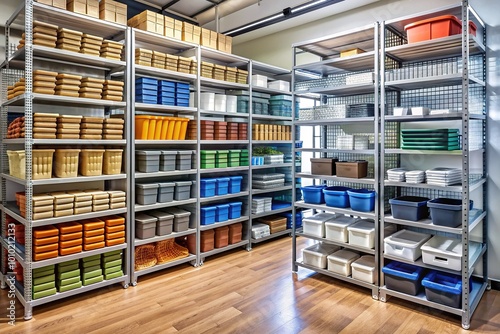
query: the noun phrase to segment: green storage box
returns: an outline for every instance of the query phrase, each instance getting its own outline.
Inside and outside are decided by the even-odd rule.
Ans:
[[[45,272],[51,270],[53,272],[55,272],[55,265],[48,265],[50,266],[45,266],[40,268],[36,268],[32,270],[32,273],[35,274],[42,272]]]
[[[84,278],[83,285],[85,286],[101,282],[104,278],[102,274],[91,278],[85,279]]]
[[[91,271],[82,273],[82,278],[84,281],[89,279],[100,275],[102,276],[102,270],[101,268]]]
[[[83,263],[83,268],[86,268],[96,266],[100,266],[101,262],[101,259],[100,258],[98,259],[86,262]]]
[[[46,276],[53,274],[55,274],[55,270],[52,268],[50,268],[44,271],[40,271],[36,273],[35,273],[33,269],[33,275],[32,273],[33,278],[38,278]]]
[[[57,271],[61,273],[64,272],[72,271],[78,269],[79,269],[79,263],[74,263],[76,264],[73,264],[62,266],[59,265]]]
[[[71,278],[63,279],[58,281],[58,286],[63,286],[70,285],[81,281],[80,276],[76,276]]]
[[[238,160],[229,160],[228,165],[230,167],[239,167],[240,165],[240,161]]]
[[[106,269],[111,267],[120,266],[122,265],[122,260],[120,259],[118,260],[111,261],[109,262],[105,262],[103,265],[103,269]]]
[[[61,286],[59,288],[59,292],[64,292],[79,288],[83,287],[82,286],[82,282],[80,281],[67,285]]]
[[[103,263],[109,262],[117,260],[121,260],[122,258],[122,254],[120,253],[121,254],[116,254],[111,256],[103,257],[102,260]]]
[[[122,249],[108,252],[102,254],[103,258],[105,258],[111,256],[120,255],[122,254],[122,250],[120,250]]]
[[[38,292],[50,289],[55,287],[55,281],[51,281],[51,282],[44,283],[36,285],[33,286],[33,292]]]
[[[33,295],[33,299],[38,299],[49,296],[54,295],[58,292],[57,291],[55,287],[50,289],[37,292],[34,292]]]
[[[79,277],[80,275],[80,269],[75,269],[77,270],[69,271],[71,272],[58,273],[58,280],[60,280],[75,277]]]
[[[118,271],[121,271],[122,270],[122,266],[120,265],[118,266],[111,267],[104,269],[104,275],[108,275]]]
[[[216,168],[215,165],[215,163],[203,163],[203,161],[200,165],[201,169],[209,169]]]
[[[74,259],[76,260],[73,260],[62,262],[57,265],[58,267],[71,265],[76,263],[77,264],[78,264],[80,260],[78,259]]]
[[[119,271],[105,275],[105,279],[108,280],[109,280],[123,276],[123,272],[121,270]]]
[[[98,255],[95,255],[83,258],[82,261],[85,262],[89,262],[94,260],[102,258],[100,254],[96,254]]]
[[[55,274],[52,274],[48,275],[36,278],[33,278],[33,286],[34,286],[46,283],[53,281],[55,281]]]

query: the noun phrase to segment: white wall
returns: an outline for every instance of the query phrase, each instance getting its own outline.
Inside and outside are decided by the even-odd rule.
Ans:
[[[261,38],[235,45],[233,49],[236,54],[277,66],[288,68],[292,68],[292,53],[291,44],[320,37],[385,20],[458,3],[456,0],[398,0],[382,0],[382,1],[340,14],[306,24]],[[488,92],[487,96],[488,120],[487,156],[488,180],[488,236],[489,240],[488,259],[488,267],[489,277],[500,282],[500,207],[497,203],[500,198],[500,174],[497,169],[500,164],[500,21],[498,14],[500,10],[500,2],[488,0],[471,0],[471,4],[476,9],[487,25],[487,82]]]

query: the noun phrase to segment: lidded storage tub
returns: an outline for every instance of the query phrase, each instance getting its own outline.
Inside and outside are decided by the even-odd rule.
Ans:
[[[172,151],[162,150],[161,153],[159,170],[162,171],[172,171],[176,170],[176,161],[177,151]]]
[[[136,202],[141,205],[148,205],[155,204],[157,200],[159,184],[157,183],[152,183],[150,184],[136,184]]]
[[[103,174],[108,175],[120,174],[122,169],[122,161],[123,149],[106,149],[103,156]]]
[[[191,214],[189,211],[174,207],[166,209],[168,210],[166,211],[174,215],[174,226],[173,228],[174,232],[182,232],[188,230],[189,226],[189,218]]]
[[[354,211],[369,212],[373,211],[375,206],[375,196],[376,192],[372,190],[364,189],[351,189],[346,191],[348,192],[350,205]]]
[[[136,238],[142,239],[146,239],[151,238],[155,236],[157,218],[143,213],[137,213],[135,217],[135,228]]]
[[[385,254],[390,255],[401,258],[411,261],[415,261],[422,256],[421,247],[431,236],[430,234],[425,234],[403,229],[389,236],[384,239],[384,250]]]
[[[323,238],[325,235],[325,222],[338,218],[339,216],[338,214],[330,213],[324,213],[318,213],[312,216],[302,219],[303,227],[303,233],[306,234]]]
[[[363,219],[355,223],[354,223],[347,227],[349,234],[348,240],[350,244],[362,247],[373,249],[375,240],[375,222],[371,219]]]
[[[424,268],[409,264],[393,261],[382,268],[384,275],[385,284],[388,289],[405,293],[414,296],[418,294],[421,287],[421,282],[424,272]]]
[[[174,198],[177,202],[178,201],[186,200],[190,198],[192,181],[178,181],[176,182],[175,183],[175,187]]]
[[[349,239],[349,235],[347,227],[353,224],[359,220],[359,218],[357,218],[346,216],[339,216],[335,218],[325,222],[325,238],[329,240],[347,243]]]
[[[215,228],[215,242],[215,248],[220,248],[228,246],[229,240],[229,227],[227,226],[223,226],[221,227]]]
[[[159,236],[168,235],[172,233],[174,216],[171,214],[159,210],[155,210],[153,211],[149,211],[148,214],[152,216],[157,218],[156,227],[156,235]]]
[[[369,283],[375,283],[375,257],[371,255],[362,256],[351,264],[352,278],[360,280]]]
[[[160,159],[161,151],[143,150],[137,150],[136,153],[136,170],[140,172],[151,173],[158,172],[160,165]]]
[[[342,249],[332,254],[328,255],[327,260],[328,258],[328,270],[345,276],[351,276],[351,263],[360,257],[358,253],[346,249]]]
[[[82,149],[80,155],[80,173],[84,176],[98,176],[102,175],[103,167],[103,157],[105,150],[101,149]]]
[[[177,170],[190,170],[192,167],[192,158],[194,154],[194,151],[190,150],[185,150],[187,151],[177,151],[176,161],[176,165],[175,165]]]
[[[422,253],[422,259],[423,263],[458,271],[461,271],[462,251],[462,244],[461,239],[455,239],[435,235],[421,247]],[[471,241],[469,245],[469,261],[481,248],[481,244]]]
[[[338,250],[340,247],[334,245],[321,243],[317,243],[308,247],[303,250],[303,263],[309,265],[320,268],[325,269],[327,266],[327,257],[331,254]]]
[[[173,201],[174,197],[174,193],[175,185],[177,185],[173,182],[159,182],[158,185],[157,202],[162,203],[170,202]]]
[[[78,176],[79,158],[80,149],[55,149],[54,170],[54,175],[61,178],[76,177]]]

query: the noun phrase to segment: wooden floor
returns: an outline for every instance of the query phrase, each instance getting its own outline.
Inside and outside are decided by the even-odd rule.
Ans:
[[[196,268],[187,265],[139,278],[138,286],[125,289],[117,285],[35,308],[33,320],[23,321],[23,307],[18,303],[17,313],[18,317],[15,328],[7,325],[5,316],[8,300],[6,291],[0,291],[0,333],[121,333],[250,333],[254,334],[269,333],[418,333],[500,333],[500,292],[494,290],[487,292],[473,318],[470,331],[462,330],[460,318],[452,315],[392,298],[386,304],[372,299],[369,290],[344,283],[331,278],[302,269],[296,274],[291,273],[291,238],[286,237],[257,246],[250,252],[239,250],[207,259],[202,267]]]

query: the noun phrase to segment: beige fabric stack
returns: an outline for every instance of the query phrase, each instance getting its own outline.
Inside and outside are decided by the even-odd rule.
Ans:
[[[82,191],[77,190],[73,191],[69,191],[66,193],[73,195],[74,197],[74,203],[73,214],[81,214],[88,213],[92,212],[92,195]]]
[[[124,121],[124,119],[120,118],[105,118],[104,120],[103,133],[103,139],[114,140],[118,140],[123,139]]]
[[[80,139],[93,139],[98,140],[102,139],[103,123],[104,119],[101,117],[83,117],[80,126]]]
[[[109,80],[105,80],[102,95],[102,99],[106,100],[117,101],[122,101],[123,99],[123,92],[124,82],[120,81]]]
[[[55,95],[70,97],[79,97],[79,93],[82,76],[70,74],[59,73],[56,77]]]
[[[83,116],[75,115],[77,116],[69,115],[62,115],[57,118],[57,131],[56,135],[57,139],[80,139],[80,124]]]
[[[101,99],[101,97],[103,86],[104,80],[102,79],[87,77],[81,79],[80,87],[79,92],[79,97],[87,98],[100,99]]]
[[[117,60],[121,60],[121,56],[123,48],[123,44],[117,42],[106,40],[104,40],[101,47],[100,52],[100,56],[109,59]]]
[[[81,42],[80,53],[86,54],[94,56],[100,56],[100,52],[103,40],[103,38],[98,36],[89,35],[84,33],[82,36]]]
[[[187,73],[189,74],[191,69],[191,65],[192,59],[190,58],[179,56],[178,65],[177,71],[183,73]]]
[[[107,210],[109,209],[109,201],[110,201],[108,192],[100,190],[88,190],[86,192],[92,195],[92,212]]]
[[[178,64],[179,58],[178,56],[172,55],[167,54],[166,57],[165,65],[165,69],[173,71],[177,71]]]
[[[79,31],[72,30],[65,28],[60,28],[56,31],[58,32],[57,37],[57,48],[68,51],[76,52],[80,52],[81,44],[82,37],[83,33]]]
[[[146,49],[140,48],[136,48],[135,51],[135,63],[139,65],[146,66],[152,66],[153,51]]]
[[[112,209],[124,208],[126,205],[126,195],[124,191],[116,190],[112,190],[114,191],[107,191],[109,195],[110,200],[109,203],[109,208]]]

